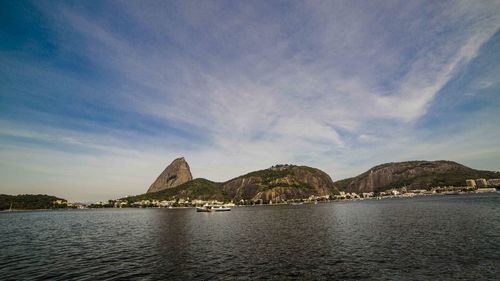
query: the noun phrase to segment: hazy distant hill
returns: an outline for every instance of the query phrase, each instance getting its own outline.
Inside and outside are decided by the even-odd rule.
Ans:
[[[66,204],[58,204],[54,202],[59,201],[66,201],[66,200],[54,196],[44,195],[39,194],[39,195],[26,194],[22,195],[10,195],[0,194],[0,210],[8,210],[12,206],[12,210],[27,210],[42,209],[63,208],[67,206]]]
[[[415,161],[388,163],[376,166],[365,172],[355,177],[342,180],[335,182],[339,190],[358,193],[363,192],[382,191],[391,188],[396,188],[406,186],[412,189],[433,187],[440,186],[465,186],[465,179],[490,178],[500,178],[500,172],[484,171],[473,169],[452,161],[442,161]]]
[[[336,194],[338,191],[335,187],[329,175],[318,169],[305,166],[285,165],[278,165],[268,169],[260,170],[243,175],[223,183],[217,183],[201,178],[192,180],[178,186],[169,188],[158,192],[144,194],[132,197],[128,197],[127,200],[132,201],[147,199],[153,199],[162,200],[186,198],[195,199],[210,200],[214,199],[221,200],[256,200],[261,199],[265,201],[280,199],[285,200],[299,198],[306,198],[312,195],[320,196]]]

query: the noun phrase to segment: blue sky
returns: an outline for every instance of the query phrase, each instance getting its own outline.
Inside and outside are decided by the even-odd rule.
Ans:
[[[454,160],[477,169],[500,170],[500,5],[497,1],[16,1],[1,1],[0,6],[0,193],[48,193],[79,201],[103,200],[144,192],[157,175],[176,157],[186,156],[194,176],[223,181],[247,172],[280,163],[304,164],[320,168],[330,174],[334,180],[353,176],[383,162],[411,160]]]

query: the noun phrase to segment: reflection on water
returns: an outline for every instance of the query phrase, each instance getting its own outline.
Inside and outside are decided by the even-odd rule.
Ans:
[[[292,279],[401,279],[420,280],[494,279],[499,275],[500,247],[500,196],[496,194],[485,195],[439,196],[408,199],[396,199],[330,203],[316,205],[237,207],[230,212],[208,213],[197,213],[192,209],[142,209],[26,212],[0,214],[0,243],[2,247],[0,263],[0,280],[39,279],[64,280],[129,279],[232,279],[251,280],[259,278]]]

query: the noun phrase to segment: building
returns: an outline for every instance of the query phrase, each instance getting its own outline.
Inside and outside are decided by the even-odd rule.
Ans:
[[[53,204],[56,205],[63,205],[67,204],[66,205],[68,204],[67,200],[61,199],[60,199],[53,201]]]
[[[416,190],[411,190],[411,193],[418,194],[422,194],[431,193],[431,192],[425,189],[414,189]]]
[[[349,195],[348,193],[348,196],[350,196],[350,199],[360,198],[360,197],[357,193],[353,192]]]
[[[500,186],[500,179],[491,179],[487,180],[488,187],[489,186]]]
[[[478,188],[483,187],[487,187],[488,185],[487,181],[485,180],[487,179],[476,179],[476,185]]]
[[[476,188],[476,184],[475,180],[471,179],[467,179],[469,180],[466,180],[466,184],[467,186],[472,188]]]
[[[365,198],[369,198],[374,196],[374,193],[373,192],[370,192],[366,193],[362,193],[362,197]]]

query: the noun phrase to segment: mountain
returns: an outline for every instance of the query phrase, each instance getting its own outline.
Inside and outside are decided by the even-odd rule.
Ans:
[[[318,169],[305,166],[287,165],[277,165],[270,168],[249,173],[222,183],[213,182],[205,179],[198,178],[184,183],[174,187],[170,187],[156,192],[152,192],[132,197],[124,198],[131,202],[139,200],[168,200],[185,198],[207,200],[231,201],[248,200],[252,201],[261,200],[266,201],[279,199],[284,200],[306,198],[312,195],[319,196],[338,194],[338,191],[329,175]]]
[[[223,188],[228,197],[234,200],[261,200],[265,201],[276,200],[284,200],[300,198],[306,198],[312,195],[319,196],[331,195],[339,193],[329,175],[318,169],[305,166],[287,165],[277,165],[270,168],[249,173],[231,180],[223,184]]]
[[[187,182],[193,179],[189,166],[184,157],[175,159],[170,165],[169,164],[166,168],[151,185],[146,193],[151,193],[156,192],[175,187],[182,184]]]
[[[430,187],[445,186],[464,186],[466,179],[489,178],[500,178],[500,172],[484,171],[473,169],[452,161],[413,161],[388,163],[376,166],[365,172],[355,177],[342,180],[335,182],[336,187],[343,191],[360,193],[365,192],[374,192],[383,191],[392,188],[397,188],[405,186],[410,189],[425,189]]]

